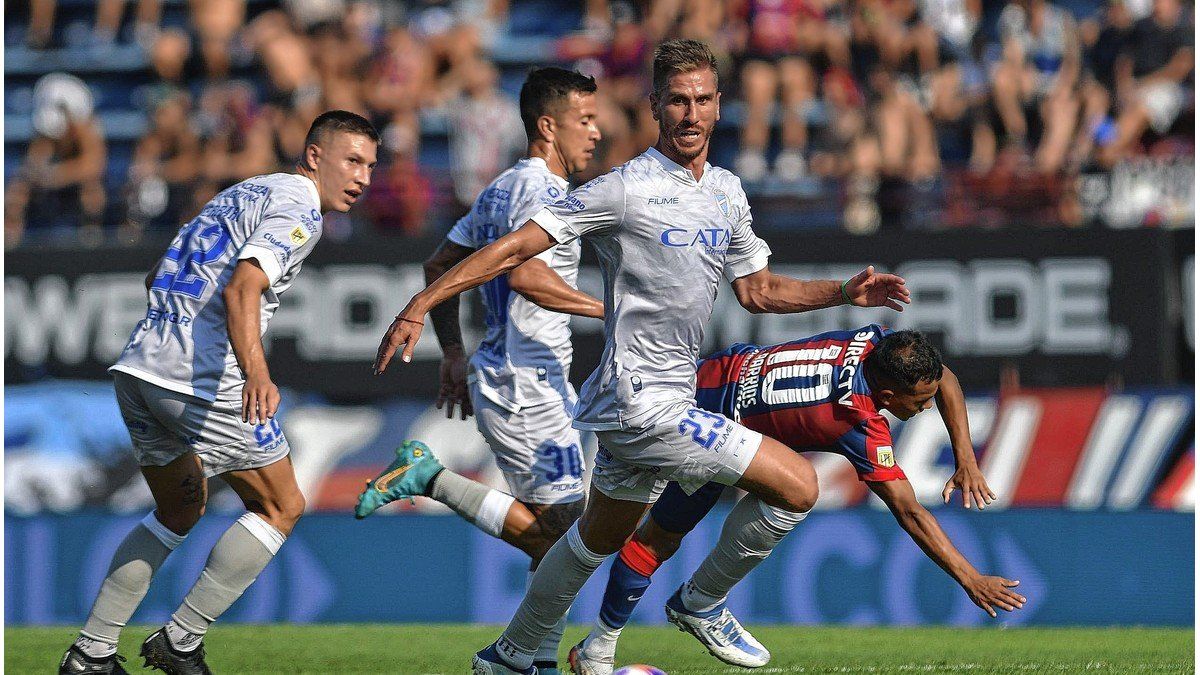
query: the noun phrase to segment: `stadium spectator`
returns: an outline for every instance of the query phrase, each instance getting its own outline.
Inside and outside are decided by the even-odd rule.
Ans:
[[[258,175],[273,172],[277,167],[272,147],[272,133],[267,112],[255,102],[253,90],[246,84],[237,81],[211,88],[204,93],[200,104],[204,144],[203,155],[203,173],[207,186],[197,197],[209,198],[213,194],[238,181],[243,175]]]
[[[1044,0],[1016,0],[1004,8],[999,21],[1003,55],[992,76],[993,98],[1009,145],[1020,152],[1025,152],[1028,133],[1026,107],[1036,108],[1040,114],[1041,138],[1035,156],[1035,165],[1043,173],[1054,173],[1062,168],[1075,127],[1080,105],[1076,92],[1081,66],[1080,46],[1075,23],[1069,12]]]
[[[27,30],[26,41],[31,48],[38,49],[50,46],[53,36],[54,19],[57,12],[58,0],[30,0],[30,22]],[[96,19],[90,38],[93,45],[106,46],[111,44],[117,39],[127,0],[96,0]],[[137,0],[133,29],[133,37],[144,46],[152,42],[159,26],[162,11],[161,6],[163,0]]]
[[[816,96],[817,76],[807,57],[824,53],[831,62],[843,65],[848,57],[848,48],[843,33],[829,23],[824,6],[817,0],[740,0],[731,6],[736,45],[743,60],[741,71],[741,94],[747,108],[740,139],[741,151],[735,162],[735,170],[744,181],[755,182],[765,177],[768,169],[766,154],[773,112],[777,95],[780,105],[781,150],[775,161],[775,173],[780,179],[791,181],[801,178],[807,172],[804,155],[808,138],[807,119]]]
[[[462,211],[468,208],[485,186],[525,148],[525,133],[516,102],[498,89],[498,70],[488,61],[478,57],[464,68],[463,93],[461,97],[447,106],[450,129],[450,163],[454,194]]]
[[[14,179],[8,183],[5,196],[5,241],[10,246],[19,242],[28,226],[44,229],[64,229],[81,228],[80,235],[85,243],[97,241],[100,235],[106,199],[103,181],[107,155],[107,149],[99,122],[93,114],[93,97],[87,86],[76,77],[63,73],[52,73],[40,79],[34,89],[33,123],[36,134]]]
[[[225,78],[230,75],[235,42],[246,21],[246,0],[191,0],[190,5],[192,22],[198,36],[199,50],[202,57],[207,77],[211,79]]]
[[[1194,19],[1177,0],[1154,0],[1152,14],[1136,22],[1116,66],[1116,90],[1121,109],[1116,125],[1115,138],[1102,154],[1102,161],[1111,166],[1128,154],[1130,148],[1148,128],[1159,134],[1166,134],[1188,101],[1189,95],[1183,85],[1193,69]]]
[[[166,89],[159,94],[150,122],[149,131],[136,143],[125,193],[126,213],[124,225],[130,235],[152,226],[171,229],[184,222],[199,205],[194,199],[201,163],[200,141],[190,121],[191,104],[189,95],[181,90]]]
[[[367,70],[364,92],[366,103],[372,117],[379,121],[387,120],[398,121],[411,125],[416,123],[415,117],[419,108],[432,99],[432,90],[435,77],[434,64],[428,52],[406,27],[400,26],[391,29],[387,34],[381,49]]]
[[[420,138],[418,129],[402,124],[393,124],[384,129],[382,148],[386,153],[373,175],[371,189],[367,193],[365,205],[377,229],[382,232],[409,235],[419,235],[425,230],[427,214],[432,202],[432,183],[424,174],[418,161]]]

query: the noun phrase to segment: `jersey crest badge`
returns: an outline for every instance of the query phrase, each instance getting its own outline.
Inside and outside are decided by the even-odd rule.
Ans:
[[[290,239],[292,243],[298,246],[307,241],[310,236],[303,226],[297,226],[290,232]]]
[[[717,190],[715,196],[718,206],[723,214],[727,219],[731,214],[731,208],[728,196],[723,191]]]

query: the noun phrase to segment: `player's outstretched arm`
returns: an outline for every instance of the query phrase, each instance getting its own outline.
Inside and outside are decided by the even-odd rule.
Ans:
[[[970,436],[965,399],[957,377],[948,367],[943,366],[942,378],[935,398],[939,412],[949,434],[956,464],[956,470],[946,484],[942,494],[944,503],[948,503],[955,488],[962,491],[964,508],[970,508],[973,502],[981,510],[996,498],[979,469]]]
[[[797,313],[848,304],[861,307],[874,307],[885,306],[897,311],[904,311],[901,303],[910,304],[910,295],[903,278],[892,274],[876,273],[872,265],[845,282],[827,280],[805,281],[773,273],[767,268],[733,280],[732,286],[740,304],[752,313]]]
[[[534,221],[528,221],[525,225],[476,251],[413,297],[393,322],[381,342],[374,365],[375,374],[383,373],[397,350],[401,349],[402,361],[409,362],[424,325],[424,316],[434,307],[451,297],[476,287],[513,268],[554,245],[554,239]]]
[[[275,415],[281,400],[279,390],[271,380],[261,339],[260,323],[262,294],[269,288],[269,279],[255,259],[244,259],[239,261],[229,282],[222,293],[226,306],[227,330],[237,362],[245,376],[242,394],[242,420],[256,425],[265,423]]]
[[[440,385],[436,403],[438,409],[445,407],[447,419],[453,418],[456,403],[461,413],[463,420],[473,412],[466,380],[466,360],[459,318],[460,295],[456,295],[430,309],[429,315],[443,352],[443,358],[440,369]],[[445,238],[439,247],[424,264],[424,272],[427,285],[433,283],[447,271],[471,255],[475,249],[457,244]]]
[[[954,546],[931,513],[920,504],[910,483],[906,480],[868,481],[867,485],[889,508],[900,525],[930,558],[960,584],[973,602],[993,617],[997,617],[996,608],[1011,612],[1022,607],[1027,599],[1012,589],[1019,585],[1019,581],[980,574]]]
[[[604,315],[604,307],[602,301],[572,287],[544,262],[540,259],[534,257],[509,272],[508,279],[510,288],[538,306],[551,311],[579,316],[602,319]]]

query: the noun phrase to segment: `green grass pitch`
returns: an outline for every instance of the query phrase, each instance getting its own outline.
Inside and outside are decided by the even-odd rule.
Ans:
[[[771,664],[755,673],[975,673],[1195,673],[1194,629],[1009,629],[875,628],[773,626],[755,628],[755,633],[774,654]],[[216,625],[207,639],[208,661],[215,673],[389,673],[420,674],[469,672],[470,655],[496,637],[501,627],[474,625],[363,624],[359,625]],[[649,663],[674,674],[752,672],[724,665],[709,656],[697,642],[672,627],[631,627],[622,635],[618,663]],[[73,627],[5,628],[5,673],[54,673],[59,658],[76,633]],[[143,672],[136,650],[151,628],[134,626],[125,631],[120,647],[130,673]],[[564,640],[564,666],[566,646],[581,639],[586,627],[571,625]]]

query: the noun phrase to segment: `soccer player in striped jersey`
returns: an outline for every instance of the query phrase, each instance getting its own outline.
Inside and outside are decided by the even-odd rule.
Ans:
[[[963,506],[983,508],[995,497],[978,468],[971,443],[963,393],[953,372],[942,364],[940,355],[921,333],[869,325],[853,330],[835,331],[773,346],[737,344],[700,362],[696,402],[703,409],[722,414],[799,451],[833,452],[846,457],[869,488],[878,495],[921,549],[963,587],[972,600],[994,618],[997,608],[1012,612],[1026,601],[1013,589],[1019,582],[979,573],[953,545],[934,517],[921,505],[894,456],[891,433],[884,409],[904,421],[937,404],[951,439],[957,469],[942,491],[946,503],[955,488],[963,491]],[[725,606],[729,590],[763,560],[800,519],[782,521],[749,496],[735,505],[711,554],[666,604],[667,618],[700,640],[721,661],[747,668],[766,665],[770,653],[741,626]],[[649,584],[654,571],[676,552],[682,540],[715,505],[725,487],[713,481],[689,496],[672,482],[614,562],[598,620],[591,632],[570,654],[573,671],[582,675],[603,675],[612,672],[617,638]]]

